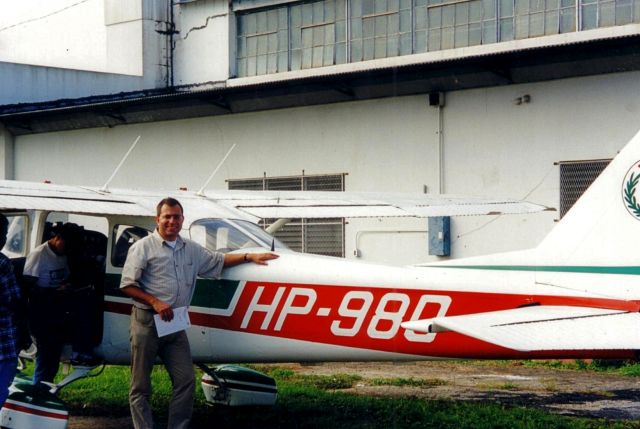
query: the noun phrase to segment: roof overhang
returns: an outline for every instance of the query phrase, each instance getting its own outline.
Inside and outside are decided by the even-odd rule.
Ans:
[[[609,36],[605,37],[593,31],[553,36],[431,53],[406,56],[304,71],[237,79],[211,84],[203,89],[193,86],[115,94],[42,103],[0,106],[0,121],[13,135],[21,135],[84,128],[111,127],[120,125],[211,116],[350,101],[536,82],[565,78],[640,70],[640,24],[606,29]]]

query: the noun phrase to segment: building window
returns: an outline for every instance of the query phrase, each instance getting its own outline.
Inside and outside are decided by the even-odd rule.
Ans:
[[[345,0],[325,0],[317,2],[297,4],[290,7],[291,21],[291,70],[299,70],[345,63],[347,59],[346,48],[346,19]]]
[[[530,38],[575,31],[576,25],[576,9],[575,0],[514,0],[513,6],[509,5],[508,7],[513,13],[512,34],[501,35],[501,41],[508,40]]]
[[[340,257],[344,257],[344,227],[345,223],[343,218],[320,219],[307,218],[303,219],[293,219],[276,233],[275,236],[293,250],[301,252]],[[268,177],[228,180],[228,186],[230,190],[315,191],[345,191],[345,174],[338,174],[334,175],[309,175],[278,177]],[[259,224],[266,229],[278,219],[263,219]]]
[[[351,0],[350,19],[350,43],[351,61],[353,62],[411,54],[413,50],[412,43],[411,0]]]
[[[604,160],[560,162],[560,217],[563,217],[575,203],[578,199],[601,173],[611,161],[609,158]]]
[[[293,71],[382,58],[544,36],[640,22],[640,0],[322,0],[306,2],[293,2],[266,8],[248,9],[237,12],[237,39],[236,57],[237,75],[241,77]]]
[[[636,0],[581,0],[582,24],[582,29],[586,30],[595,28],[629,24],[635,22],[639,22],[640,12],[640,1]]]
[[[457,2],[453,1],[431,0],[416,0],[414,9],[416,26],[416,52],[432,51],[477,45],[484,43],[492,43],[496,41],[496,5],[494,0],[487,1],[477,0]]]
[[[288,11],[286,7],[280,7],[274,9],[255,12],[238,16],[237,25],[237,64],[239,76],[247,76],[268,74],[288,71],[288,60],[289,51],[288,40]]]

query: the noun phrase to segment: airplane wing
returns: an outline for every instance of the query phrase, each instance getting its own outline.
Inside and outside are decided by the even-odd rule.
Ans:
[[[239,217],[262,218],[310,218],[411,217],[512,214],[517,213],[529,213],[553,209],[523,201],[504,199],[490,199],[421,194],[413,196],[406,194],[301,191],[212,191],[203,196],[187,191],[155,191],[151,192],[117,189],[107,191],[96,188],[5,180],[0,180],[0,209],[9,210],[19,208],[93,214],[118,214],[140,216],[155,216],[155,204],[163,197],[172,196],[181,201],[192,217],[233,217],[234,210]]]
[[[508,214],[529,213],[553,209],[523,201],[507,199],[490,199],[421,194],[417,195],[382,193],[329,192],[314,191],[227,191],[223,192],[207,192],[207,198],[229,205],[246,213],[261,218],[325,218],[342,217],[349,218],[372,217],[417,217]]]
[[[598,308],[563,306],[534,306],[515,309],[466,315],[443,317],[401,323],[402,327],[419,332],[441,332],[454,331],[487,342],[518,351],[579,350],[640,349],[640,313]]]
[[[12,181],[2,180],[0,184],[0,209],[23,209],[44,210],[93,214],[119,214],[139,216],[152,216],[155,212],[151,207],[145,207],[135,200],[97,192],[92,190],[75,186],[69,186],[40,183]]]

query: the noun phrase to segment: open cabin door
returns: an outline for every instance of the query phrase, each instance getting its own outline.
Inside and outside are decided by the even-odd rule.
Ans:
[[[65,343],[71,344],[78,336],[82,336],[94,348],[102,342],[103,325],[104,291],[107,248],[107,234],[108,223],[105,217],[79,215],[53,212],[49,213],[29,211],[31,212],[5,212],[9,225],[7,236],[7,243],[1,251],[11,259],[16,277],[27,301],[35,294],[34,287],[22,276],[27,256],[37,246],[47,241],[55,235],[56,228],[68,223],[77,224],[77,236],[74,240],[74,245],[68,249],[67,258],[69,269],[69,287],[57,294],[56,302],[64,307],[60,314],[64,321]],[[37,308],[28,304],[24,319],[32,319]],[[28,322],[23,320],[23,330],[27,331]]]

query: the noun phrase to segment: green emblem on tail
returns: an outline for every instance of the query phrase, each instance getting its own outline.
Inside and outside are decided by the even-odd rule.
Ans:
[[[623,189],[623,198],[627,209],[636,219],[640,219],[640,206],[635,195],[638,184],[640,180],[640,174],[636,175],[635,169],[640,168],[637,162],[629,171],[625,180],[626,182]]]

